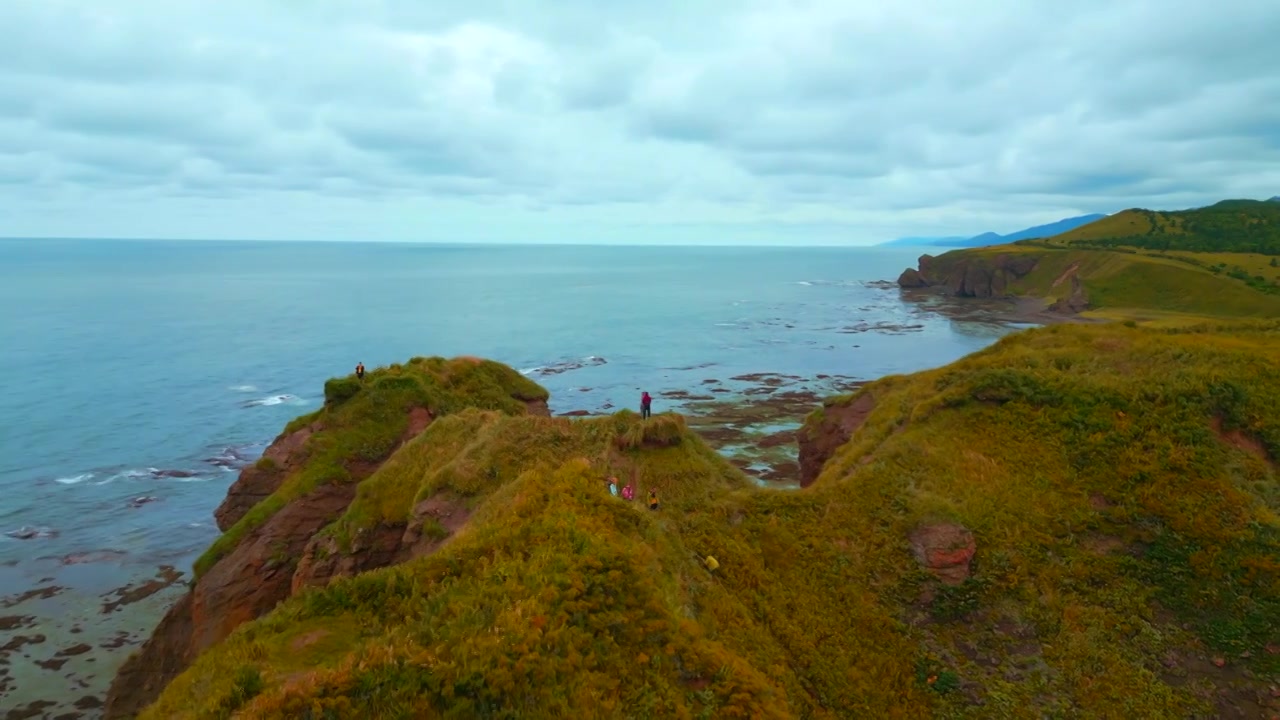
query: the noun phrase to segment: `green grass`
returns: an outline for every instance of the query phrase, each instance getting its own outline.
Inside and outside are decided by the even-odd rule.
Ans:
[[[1280,293],[1266,292],[1224,272],[1214,272],[1210,266],[1190,263],[1185,258],[1199,259],[1197,253],[1183,253],[1183,257],[1163,257],[1144,251],[1125,252],[1066,248],[1047,249],[1040,245],[1031,243],[952,251],[935,258],[932,274],[943,277],[963,260],[974,258],[993,258],[1001,254],[1034,255],[1037,259],[1036,267],[1027,275],[1013,282],[1008,289],[1011,294],[1051,299],[1067,296],[1072,284],[1064,277],[1073,266],[1085,286],[1092,308],[1089,313],[1112,318],[1134,318],[1150,312],[1173,313],[1206,317],[1272,317],[1280,315]],[[1234,257],[1235,262],[1247,262],[1253,268],[1265,255]],[[1206,255],[1204,261],[1222,262],[1219,255]]]
[[[1188,326],[1060,325],[1020,332],[944,368],[883,379],[862,389],[877,401],[867,421],[827,464],[815,485],[798,492],[755,488],[669,415],[641,421],[630,413],[579,421],[466,410],[438,422],[366,480],[341,524],[356,526],[407,516],[416,500],[444,491],[467,497],[475,509],[467,528],[434,554],[302,592],[209,650],[171,684],[144,718],[214,717],[232,706],[245,718],[344,717],[1010,717],[1213,717],[1220,691],[1230,700],[1261,691],[1280,673],[1280,658],[1266,649],[1280,641],[1280,502],[1275,463],[1280,454],[1280,321]],[[906,538],[919,523],[962,522],[978,539],[973,578],[954,588],[938,588],[913,560]],[[602,479],[632,471],[662,492],[665,507],[656,513],[609,496]],[[1212,654],[1227,658],[1226,670],[1203,669]],[[701,561],[710,554],[720,566],[711,574]]]
[[[408,427],[410,407],[423,407],[438,418],[471,407],[511,414],[524,413],[527,401],[546,400],[547,391],[501,363],[464,358],[433,358],[414,358],[408,363],[368,371],[362,383],[351,376],[327,381],[325,407],[290,423],[286,432],[317,423],[321,426],[307,442],[304,461],[291,471],[276,492],[252,508],[242,519],[226,531],[194,564],[194,573],[197,578],[233,549],[248,532],[264,523],[289,502],[323,485],[351,481],[353,467],[382,461],[391,453]]]
[[[1280,203],[1249,200],[1226,200],[1207,207],[1180,211],[1159,212],[1142,209],[1129,209],[1050,238],[1050,244],[1110,248],[1129,247],[1155,251],[1184,251],[1218,253],[1258,253],[1273,256],[1280,255]]]

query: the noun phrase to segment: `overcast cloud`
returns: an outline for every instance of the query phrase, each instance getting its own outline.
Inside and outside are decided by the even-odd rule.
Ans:
[[[1005,232],[1071,215],[1137,206],[1170,209],[1280,192],[1280,1],[1257,0],[1169,3],[1164,0],[874,0],[649,0],[427,3],[416,0],[3,0],[0,17],[0,236],[172,237],[388,240],[866,244],[901,236]]]

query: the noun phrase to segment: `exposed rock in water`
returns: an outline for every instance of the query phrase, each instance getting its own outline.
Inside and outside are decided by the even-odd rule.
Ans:
[[[810,416],[797,434],[799,449],[800,486],[805,488],[816,480],[826,463],[839,448],[845,444],[856,430],[860,428],[875,407],[875,400],[870,394],[861,393],[850,400],[839,398],[824,401],[821,411]]]
[[[993,255],[959,251],[954,251],[937,257],[926,254],[918,258],[918,269],[908,269],[901,274],[898,280],[899,286],[905,288],[939,287],[949,294],[959,297],[990,298],[1007,297],[1009,284],[1031,273],[1038,261],[1033,255],[1013,253],[1002,253]]]
[[[172,469],[152,469],[148,471],[151,477],[156,478],[189,478],[197,476],[199,474],[193,471]]]
[[[922,525],[912,532],[909,538],[913,554],[918,562],[946,585],[958,585],[970,576],[970,563],[976,551],[976,541],[971,532],[959,524],[951,523]]]
[[[58,531],[48,528],[39,528],[28,526],[24,526],[16,530],[5,532],[6,535],[15,539],[23,540],[53,538],[58,536]]]
[[[597,356],[589,356],[585,358],[558,362],[547,366],[539,367],[529,371],[529,375],[542,376],[542,377],[559,374],[579,369],[607,364],[606,358]]]
[[[897,280],[898,285],[903,288],[921,288],[928,287],[929,284],[926,278],[915,268],[906,268]]]

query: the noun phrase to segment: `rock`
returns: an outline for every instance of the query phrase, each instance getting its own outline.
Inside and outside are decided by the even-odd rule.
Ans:
[[[357,538],[349,555],[335,553],[322,561],[319,557],[338,548],[316,534],[341,516],[355,496],[358,484],[374,473],[395,450],[425,430],[435,418],[429,408],[410,407],[407,426],[398,443],[381,458],[346,461],[351,481],[336,485],[323,485],[285,505],[259,526],[246,533],[235,547],[206,570],[172,608],[137,652],[129,657],[114,678],[106,699],[104,718],[131,718],[156,699],[166,685],[192,663],[199,653],[228,636],[237,627],[264,615],[281,602],[306,587],[327,583],[331,578],[385,566],[439,547],[470,515],[461,502],[433,526],[437,531],[423,537],[421,509],[428,511],[434,498],[419,505],[409,525],[385,525]],[[276,491],[290,472],[306,463],[310,438],[324,430],[323,420],[275,438],[259,462],[244,469],[215,513],[219,527],[225,531],[240,520],[255,505]],[[546,400],[518,397],[529,415],[550,417]]]
[[[583,417],[588,416],[592,413],[586,410],[579,409],[565,412],[558,414],[562,417]]]
[[[135,508],[140,507],[146,504],[157,501],[159,498],[155,496],[146,495],[135,497],[129,500],[129,505]]]
[[[411,519],[401,539],[401,543],[406,559],[420,557],[434,552],[457,533],[469,521],[472,511],[463,500],[448,493],[441,493],[430,497],[420,502],[414,507]]]
[[[92,650],[92,646],[84,643],[80,643],[59,651],[54,655],[57,657],[70,657],[83,654]]]
[[[335,538],[328,536],[314,536],[304,550],[291,579],[291,594],[297,594],[307,587],[323,587],[336,577],[348,577],[366,571],[394,564],[399,560],[402,537],[406,527],[406,523],[381,523],[375,527],[363,529],[353,538],[348,552],[342,552]]]
[[[227,496],[214,512],[217,525],[224,532],[236,523],[258,503],[275,492],[283,481],[289,469],[305,460],[305,446],[312,434],[320,429],[316,422],[290,433],[279,435],[264,452],[262,458],[267,461],[245,467],[227,492]]]
[[[1090,304],[1084,286],[1078,275],[1073,273],[1071,277],[1071,291],[1066,297],[1060,298],[1054,302],[1048,307],[1048,311],[1056,313],[1074,315],[1088,309]]]
[[[53,538],[58,536],[58,531],[47,528],[37,528],[29,526],[24,526],[16,530],[6,532],[5,534],[13,538],[21,540]]]
[[[913,554],[918,562],[945,584],[950,585],[959,585],[970,576],[970,563],[976,551],[976,542],[972,533],[961,525],[954,523],[941,523],[920,526],[911,533],[909,539]]]
[[[821,413],[810,416],[797,434],[799,450],[800,486],[807,487],[816,480],[826,463],[850,438],[855,431],[863,425],[875,406],[874,397],[864,392],[842,405],[839,400],[824,401]]]
[[[907,288],[921,288],[928,287],[929,284],[925,277],[916,269],[912,268],[907,268],[899,277],[897,282],[900,287]]]
[[[148,471],[153,478],[188,478],[195,477],[198,473],[192,471],[171,469],[153,470]]]
[[[155,699],[166,684],[187,667],[200,652],[226,637],[238,626],[265,614],[291,595],[294,564],[313,535],[341,514],[354,497],[355,485],[325,485],[283,507],[261,526],[251,532],[225,557],[211,567],[165,616],[139,652],[129,657],[116,676],[107,697],[105,718],[131,717]]]
[[[908,269],[901,274],[898,280],[899,287],[909,288],[941,287],[949,294],[959,297],[990,298],[1007,297],[1009,284],[1029,274],[1036,267],[1037,258],[1031,255],[1016,253],[980,254],[969,251],[953,251],[938,257],[923,254],[918,261],[918,270]]]
[[[597,356],[589,356],[585,358],[558,362],[531,370],[529,374],[542,377],[555,375],[587,367],[592,367],[607,364],[607,359]]]

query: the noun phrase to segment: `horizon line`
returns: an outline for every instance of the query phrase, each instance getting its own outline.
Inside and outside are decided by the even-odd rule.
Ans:
[[[867,244],[821,244],[770,242],[744,244],[740,243],[674,242],[668,243],[636,242],[549,241],[527,242],[499,241],[413,240],[305,239],[221,238],[162,238],[128,237],[52,236],[0,236],[0,242],[41,241],[193,243],[235,243],[354,244],[377,245],[425,245],[461,247],[657,247],[754,248],[865,249],[879,248],[898,249],[911,246],[900,245],[895,248],[887,246],[895,240],[889,240]]]

